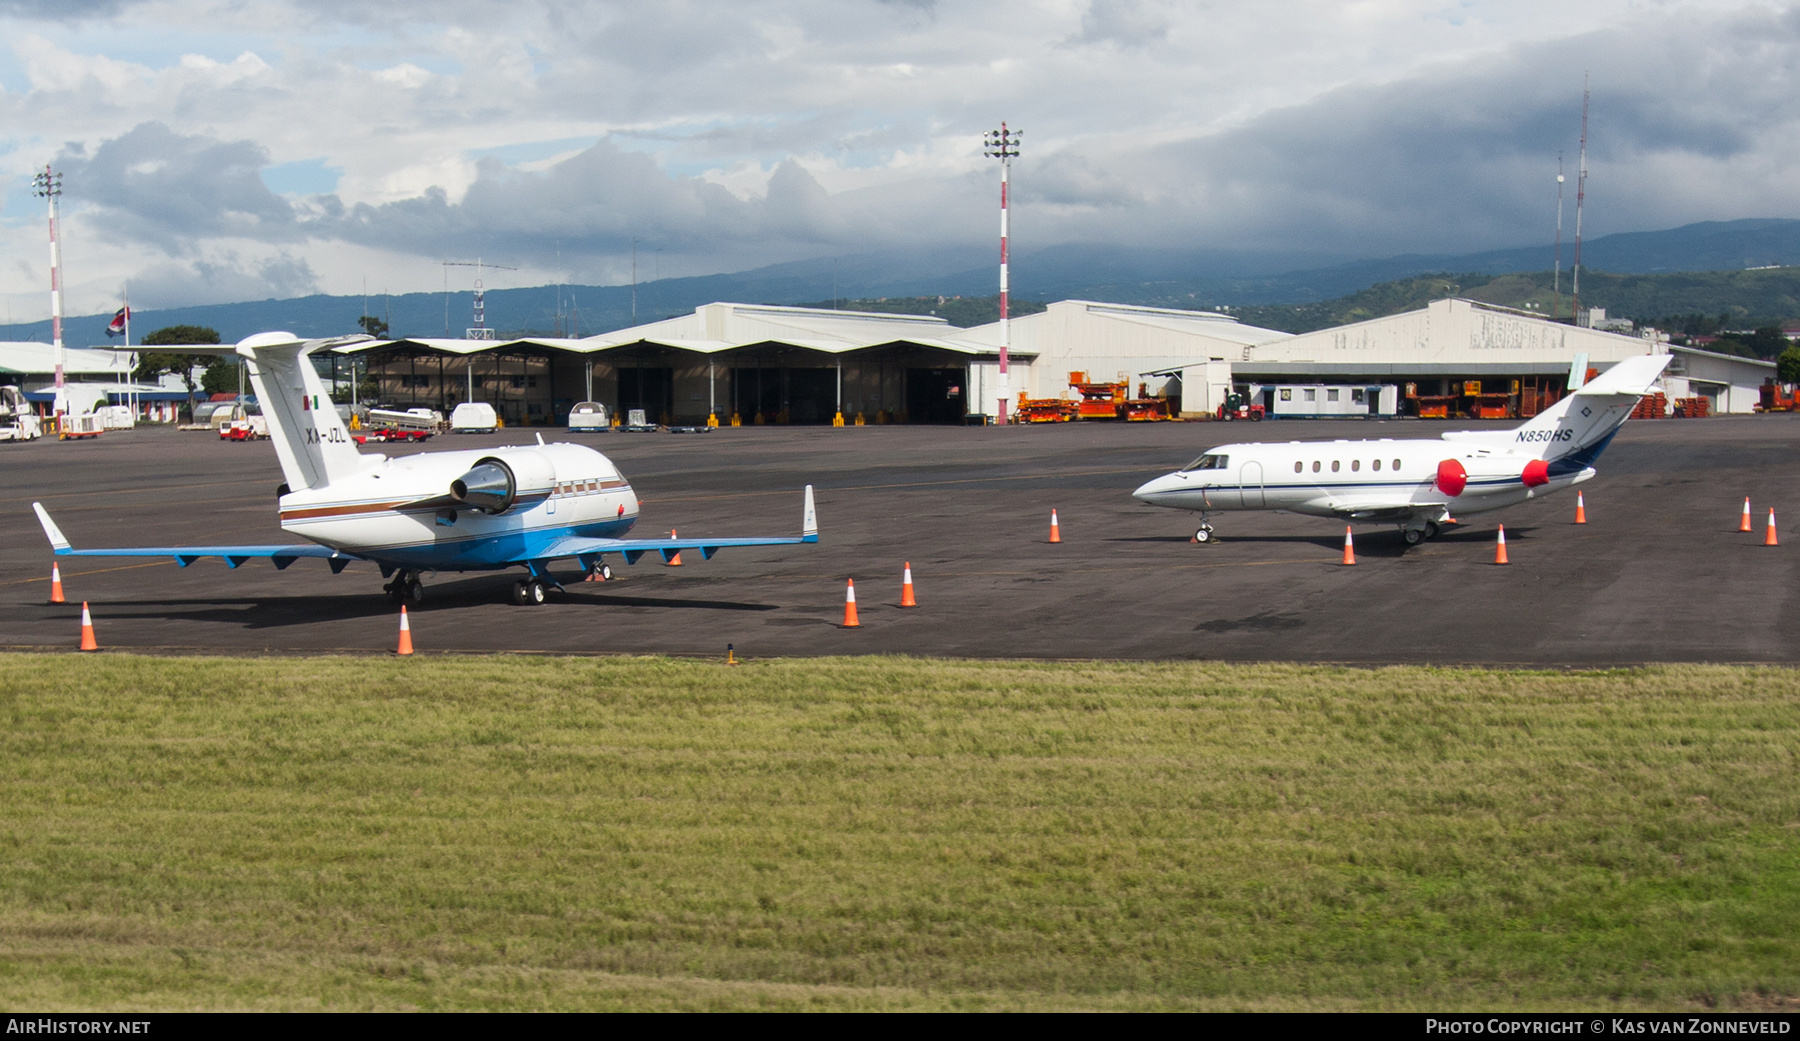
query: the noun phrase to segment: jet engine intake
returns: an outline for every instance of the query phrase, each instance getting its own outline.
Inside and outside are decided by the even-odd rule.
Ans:
[[[513,505],[517,497],[517,483],[512,469],[499,459],[489,459],[483,461],[461,477],[451,483],[451,494],[454,499],[484,513],[495,515],[502,514]]]
[[[1549,483],[1548,462],[1541,459],[1535,459],[1528,462],[1523,469],[1521,477],[1523,484],[1528,488],[1543,485]]]

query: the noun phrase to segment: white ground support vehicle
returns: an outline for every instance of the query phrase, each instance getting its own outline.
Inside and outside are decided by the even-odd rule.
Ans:
[[[2,386],[0,390],[0,441],[31,441],[42,436],[42,426],[31,405],[17,386]]]
[[[372,408],[368,410],[367,426],[397,430],[414,430],[437,434],[444,429],[444,418],[441,413],[425,408],[414,408],[406,410]]]
[[[466,402],[456,405],[450,420],[451,433],[487,433],[495,431],[498,427],[498,416],[492,405],[484,402]]]
[[[569,414],[568,427],[571,431],[602,432],[609,430],[611,418],[605,406],[596,402],[587,401],[576,404]]]
[[[99,418],[102,426],[107,430],[132,429],[136,426],[134,411],[130,405],[107,405],[96,408],[95,413]]]

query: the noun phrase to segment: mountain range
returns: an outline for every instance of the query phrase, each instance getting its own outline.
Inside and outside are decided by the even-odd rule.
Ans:
[[[1042,301],[1071,298],[1185,308],[1315,304],[1360,292],[1374,285],[1436,272],[1500,274],[1548,271],[1553,264],[1550,244],[1461,254],[1418,254],[1360,259],[1320,254],[1166,250],[1067,244],[1013,252],[1013,295]],[[778,264],[740,272],[657,280],[633,286],[546,286],[488,290],[484,296],[488,324],[501,334],[587,335],[689,312],[700,304],[716,301],[777,304],[908,296],[991,296],[997,283],[996,260],[971,249],[873,253]],[[471,321],[471,291],[368,297],[326,295],[139,311],[132,316],[134,337],[166,325],[187,324],[214,327],[227,343],[259,331],[281,329],[309,337],[359,331],[358,318],[367,312],[388,321],[391,336],[462,336]],[[1583,271],[1647,275],[1800,265],[1800,219],[1748,219],[1691,224],[1668,230],[1607,235],[1583,243]],[[73,346],[105,346],[108,314],[65,318],[65,341]],[[48,320],[0,327],[0,340],[49,340]],[[1573,259],[1573,243],[1564,242],[1561,256],[1565,272]]]

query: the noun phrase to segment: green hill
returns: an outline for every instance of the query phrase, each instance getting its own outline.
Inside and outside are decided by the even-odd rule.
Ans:
[[[1800,317],[1800,266],[1761,269],[1657,274],[1620,274],[1583,270],[1581,306],[1604,308],[1611,317],[1623,317],[1670,332],[1678,342],[1687,337],[1740,331],[1717,346],[1770,358],[1784,345],[1768,332]],[[1344,297],[1312,304],[1245,306],[1230,312],[1248,324],[1298,333],[1353,323],[1422,308],[1433,299],[1460,297],[1569,318],[1573,303],[1568,272],[1563,273],[1559,294],[1552,271],[1492,275],[1476,273],[1423,275],[1379,284]]]

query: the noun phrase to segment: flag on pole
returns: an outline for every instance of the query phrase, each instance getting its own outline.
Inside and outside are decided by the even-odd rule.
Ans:
[[[109,337],[113,337],[124,334],[129,316],[128,307],[122,307],[115,313],[105,332]]]

